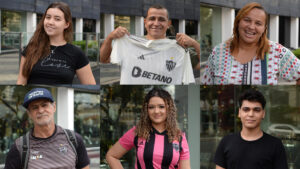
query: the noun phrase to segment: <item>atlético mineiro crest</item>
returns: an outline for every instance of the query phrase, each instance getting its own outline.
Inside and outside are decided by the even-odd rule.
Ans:
[[[176,62],[174,62],[171,60],[166,60],[166,66],[168,70],[169,71],[173,70],[175,68],[176,64]]]

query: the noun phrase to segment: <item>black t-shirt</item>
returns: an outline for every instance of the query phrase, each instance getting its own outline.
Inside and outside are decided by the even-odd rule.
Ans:
[[[38,61],[33,67],[29,77],[27,80],[27,84],[72,84],[73,79],[77,69],[79,69],[85,66],[89,63],[88,59],[82,51],[82,50],[75,46],[68,43],[62,46],[50,46],[51,48],[49,56],[43,58]],[[25,58],[26,48],[22,53]]]
[[[7,154],[6,158],[5,165],[4,169],[21,169],[21,159],[19,151],[17,148],[16,143],[14,143]],[[87,153],[82,137],[77,133],[75,133],[75,138],[76,136],[78,147],[77,145],[76,152],[77,150],[78,161],[75,168],[80,169],[87,166],[90,162]],[[55,131],[52,136],[51,136],[47,138],[37,138],[33,136],[31,136],[35,138],[33,139],[37,139],[45,141],[45,142],[50,141],[51,141],[51,137],[52,137],[56,134],[57,130],[55,128]],[[49,145],[51,144],[53,143],[49,143]],[[68,144],[70,143],[65,143]],[[68,162],[67,160],[66,163]],[[59,159],[59,156],[58,157]]]
[[[226,169],[288,169],[286,157],[285,150],[282,143],[279,139],[269,135],[267,133],[263,133],[263,136],[257,140],[251,141],[247,141],[243,139],[239,133],[235,133],[224,137],[221,141],[216,151],[215,158],[214,160],[215,164],[220,166]]]

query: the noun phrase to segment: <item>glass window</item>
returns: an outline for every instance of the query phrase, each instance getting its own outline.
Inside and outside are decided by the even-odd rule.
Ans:
[[[91,161],[90,168],[99,168],[100,152],[100,142],[99,137],[100,139],[100,111],[99,113],[100,96],[99,94],[82,92],[80,91],[75,91],[74,94],[74,121],[75,119],[74,125],[75,131],[79,133],[83,138],[86,148],[87,146],[87,151]]]
[[[186,20],[185,23],[186,23],[185,28],[186,34],[195,39],[196,39],[196,38],[198,34],[198,22],[194,20]]]
[[[1,11],[1,31],[8,32],[25,32],[26,30],[26,13],[24,12],[20,12],[8,11],[5,10]]]
[[[177,19],[170,19],[171,21],[171,25],[170,25],[168,30],[167,28],[166,36],[170,38],[171,39],[175,39],[176,37],[176,33],[178,33],[179,29],[179,20]],[[146,34],[146,29],[145,32]]]
[[[24,12],[18,12],[2,10],[1,13],[1,50],[4,51],[17,51],[20,47],[20,43],[24,40],[26,36],[25,35],[22,40],[21,35],[19,32],[26,32],[26,13]]]
[[[284,16],[279,16],[279,43],[283,45],[283,46],[290,47],[290,27],[291,21],[290,17]]]
[[[238,98],[241,92],[251,87],[247,86],[200,86],[201,126],[201,143],[200,141],[201,151],[201,169],[206,169],[215,168],[215,164],[213,162],[215,151],[221,139],[226,135],[233,132],[239,132],[241,129],[241,122],[237,115],[238,109]],[[266,115],[261,125],[263,131],[281,139],[285,148],[288,161],[289,168],[300,168],[300,140],[299,142],[300,131],[296,128],[300,128],[300,120],[299,116],[300,110],[300,91],[298,86],[291,86],[287,88],[284,86],[253,86],[263,93],[266,99],[267,103],[265,107]]]
[[[104,35],[104,14],[100,14],[100,39],[104,39],[105,38]]]
[[[127,131],[132,127],[136,125],[139,119],[145,94],[153,87],[149,86],[135,86],[117,85],[111,86],[105,85],[107,86],[101,86],[101,98],[100,102],[101,124],[100,145],[101,149],[100,156],[101,163],[100,168],[109,168],[105,160],[105,155],[109,148]],[[188,135],[187,130],[188,126],[187,121],[188,116],[187,99],[187,86],[169,86],[164,87],[175,99],[175,103],[177,108],[178,116],[178,120],[180,128]],[[135,150],[131,150],[120,160],[125,169],[129,169],[134,168],[135,162]]]
[[[114,15],[114,25],[116,29],[119,25],[120,26],[127,28],[127,29],[131,34],[135,34],[135,16],[128,16]]]
[[[36,20],[37,20],[36,24],[37,22],[37,26],[42,19],[43,15],[44,14],[37,14]]]
[[[94,19],[83,19],[83,32],[96,32],[96,20]]]
[[[209,55],[212,51],[213,47],[220,43],[221,43],[221,8],[204,6],[200,6],[200,36],[201,42],[200,40],[201,50],[201,62],[203,62],[207,60],[209,56]]]

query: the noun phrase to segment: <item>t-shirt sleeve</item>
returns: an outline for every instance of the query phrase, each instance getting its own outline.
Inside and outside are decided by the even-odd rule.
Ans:
[[[73,51],[76,52],[77,57],[76,66],[76,70],[81,68],[89,64],[89,62],[88,58],[84,53],[82,50],[75,46],[73,47],[77,48]]]
[[[214,49],[210,55],[207,61],[207,64],[206,64],[204,72],[200,79],[201,83],[202,84],[207,85],[211,85],[215,82],[213,81],[214,71],[214,65],[215,51],[215,47]]]
[[[136,135],[135,132],[135,128],[137,127],[134,127],[132,128],[123,135],[119,140],[120,145],[124,148],[129,151],[131,149],[134,147],[134,139]]]
[[[76,168],[79,169],[83,168],[90,164],[90,162],[87,152],[85,145],[84,145],[82,137],[77,133],[75,133],[75,134],[77,141],[78,145],[76,149],[77,150],[78,160],[77,165],[76,163]]]
[[[290,50],[279,44],[276,45],[276,47],[275,51],[278,51],[277,56],[279,56],[280,60],[279,66],[280,76],[284,79],[290,81],[294,81],[300,78],[300,61]]]
[[[226,168],[227,165],[226,164],[225,154],[224,153],[225,139],[223,138],[219,144],[216,151],[214,158],[214,160],[215,164],[224,168]]]
[[[285,150],[283,145],[281,141],[279,139],[278,141],[278,145],[276,147],[275,159],[272,161],[274,162],[273,167],[275,169],[288,169],[287,160]]]
[[[112,51],[110,57],[110,61],[111,63],[121,65],[121,59],[122,61],[121,54],[121,46],[122,48],[121,40],[122,38],[118,39],[117,39],[112,42]]]
[[[7,154],[6,158],[5,165],[4,169],[21,169],[21,158],[18,150],[16,146],[16,144],[13,144],[8,153]]]
[[[189,52],[185,52],[184,61],[184,68],[183,81],[182,79],[183,84],[195,83],[195,80],[192,67],[190,56]]]
[[[182,149],[180,155],[180,159],[181,159],[185,160],[190,158],[189,148],[187,140],[185,135],[183,132],[182,137],[182,141],[181,145]]]

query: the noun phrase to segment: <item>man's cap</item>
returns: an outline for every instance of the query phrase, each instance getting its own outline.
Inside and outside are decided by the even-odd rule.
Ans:
[[[34,88],[25,95],[23,106],[26,108],[28,108],[28,105],[33,101],[39,99],[47,99],[51,101],[52,102],[54,102],[53,98],[51,94],[47,89],[43,88]]]

